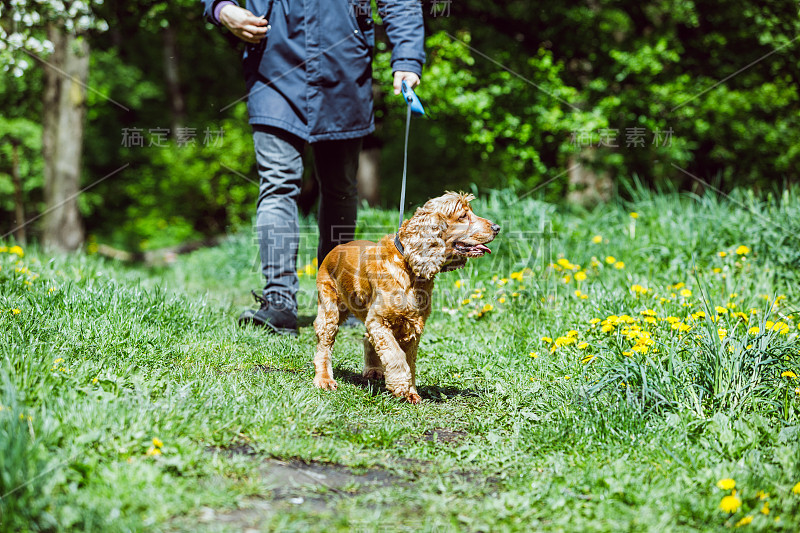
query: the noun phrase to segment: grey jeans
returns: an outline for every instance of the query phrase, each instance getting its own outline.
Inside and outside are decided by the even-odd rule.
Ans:
[[[305,140],[277,128],[254,126],[253,135],[260,184],[257,204],[256,233],[259,243],[262,272],[265,278],[264,298],[274,306],[288,308],[296,313],[299,282],[297,272],[297,257],[299,241],[299,228],[297,202],[301,187]],[[358,198],[356,183],[357,168],[362,138],[344,140],[324,141],[312,144],[315,174],[319,184],[320,200],[318,211],[319,241],[317,257],[320,264],[330,250],[340,244],[354,239]]]

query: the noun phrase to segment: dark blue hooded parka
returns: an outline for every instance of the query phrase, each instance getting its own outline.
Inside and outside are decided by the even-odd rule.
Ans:
[[[372,58],[374,42],[374,31],[369,3],[362,0],[247,0],[245,7],[257,16],[265,16],[271,27],[262,43],[255,45],[248,44],[244,54],[244,73],[248,94],[247,101],[250,123],[277,127],[311,142],[362,137],[374,130],[372,87]],[[409,71],[420,75],[425,57],[423,19],[419,0],[377,1],[392,49],[391,63],[392,71]],[[213,9],[220,0],[204,0],[206,16],[214,22]],[[386,83],[392,83],[386,72]]]

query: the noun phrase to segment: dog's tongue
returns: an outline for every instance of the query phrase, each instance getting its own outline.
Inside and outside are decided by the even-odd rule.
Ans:
[[[492,253],[490,248],[482,244],[479,244],[475,246],[475,248],[486,253]]]

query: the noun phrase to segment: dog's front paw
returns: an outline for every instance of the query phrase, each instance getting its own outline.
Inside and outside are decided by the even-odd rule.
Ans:
[[[315,387],[326,390],[336,390],[338,384],[335,380],[329,377],[315,376],[313,383]]]
[[[405,383],[398,384],[394,383],[392,384],[387,383],[387,389],[397,398],[405,399],[411,403],[418,403],[421,399],[409,384]]]
[[[379,380],[384,378],[384,371],[380,368],[371,367],[364,369],[362,374],[364,378],[375,380]]]

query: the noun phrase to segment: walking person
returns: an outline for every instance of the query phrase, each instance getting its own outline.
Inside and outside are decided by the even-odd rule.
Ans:
[[[229,0],[204,0],[206,17],[246,43],[243,61],[249,119],[252,129],[260,185],[256,214],[256,230],[265,285],[260,296],[254,292],[259,308],[243,312],[238,323],[259,325],[271,332],[297,334],[297,259],[299,228],[297,204],[303,170],[302,155],[307,142],[312,148],[320,195],[318,212],[319,240],[317,255],[319,264],[334,246],[354,239],[357,205],[356,177],[362,138],[374,130],[372,88],[373,22],[369,0],[247,0],[246,9]],[[419,84],[424,58],[424,33],[421,4],[418,0],[377,1],[377,5],[392,48],[391,64],[394,92],[398,95],[403,79],[413,88]]]

